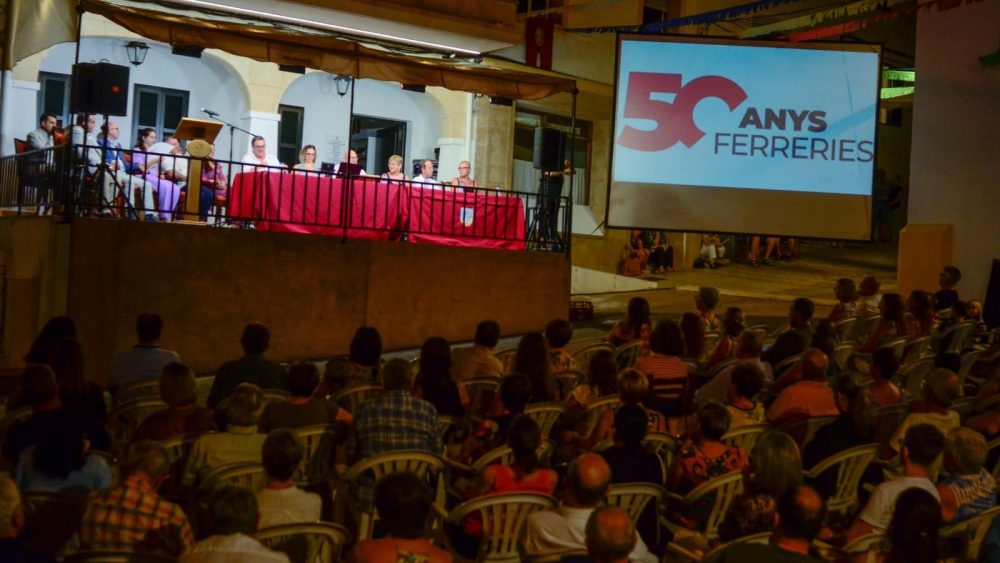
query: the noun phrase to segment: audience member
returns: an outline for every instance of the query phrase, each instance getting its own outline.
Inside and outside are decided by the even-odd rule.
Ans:
[[[578,367],[572,353],[565,349],[566,345],[571,341],[573,333],[573,325],[568,321],[561,318],[557,318],[552,320],[546,325],[544,333],[547,343],[554,372],[571,371],[576,371]]]
[[[816,324],[809,347],[818,349],[825,354],[830,361],[828,362],[827,373],[827,377],[831,379],[842,374],[843,370],[836,360],[836,349],[838,345],[836,338],[836,329],[828,319],[820,319]],[[781,379],[784,379],[786,374],[796,368],[783,370]],[[800,373],[798,377],[802,377]]]
[[[382,351],[382,340],[379,332],[375,327],[363,326],[357,329],[351,341],[348,356],[331,359],[326,365],[323,378],[324,387],[316,394],[321,395],[332,394],[348,386],[356,384],[373,384],[378,382]]]
[[[107,409],[102,389],[96,384],[85,378],[83,350],[79,341],[74,338],[68,338],[57,343],[47,363],[53,370],[60,393],[60,399],[63,405],[74,405],[90,412],[95,418],[104,419]]]
[[[879,315],[879,307],[882,297],[880,290],[880,282],[876,276],[866,276],[861,280],[858,290],[858,294],[857,315],[860,321],[874,316]]]
[[[857,290],[853,280],[849,278],[839,278],[834,288],[834,294],[837,301],[826,318],[832,322],[838,322],[850,318],[855,317],[857,313],[856,299],[857,295]]]
[[[939,559],[939,541],[938,534],[942,524],[941,506],[935,496],[922,488],[913,487],[904,491],[898,496],[887,531],[890,548],[884,559],[884,563],[937,563]]]
[[[953,352],[943,352],[935,354],[933,361],[933,369],[944,369],[957,374],[961,368],[961,354]]]
[[[623,405],[633,405],[640,406],[646,414],[648,423],[647,427],[649,432],[663,433],[667,431],[667,422],[665,417],[658,411],[644,405],[649,396],[651,387],[649,379],[643,372],[635,369],[626,369],[618,377],[618,386],[619,396]],[[610,411],[605,411],[599,420],[590,440],[595,443],[599,441],[613,437],[615,432],[614,423],[614,413]]]
[[[774,366],[787,358],[803,352],[812,340],[812,328],[810,322],[815,310],[814,303],[810,299],[801,297],[794,300],[789,311],[790,328],[780,334],[770,348],[761,354],[761,358]]]
[[[967,320],[968,314],[968,310],[966,302],[962,301],[957,301],[950,307],[950,314],[939,323],[932,332],[931,337],[931,348],[939,353],[951,350],[951,346],[955,333],[954,328],[958,325],[963,323]],[[953,351],[962,351],[965,347],[964,341]]]
[[[986,440],[979,432],[964,427],[955,427],[947,435],[947,442],[944,455],[944,466],[949,475],[938,482],[937,487],[940,499],[942,519],[947,523],[962,521],[978,514],[995,506],[997,500],[996,483],[992,475],[984,466],[988,452]]]
[[[206,478],[211,471],[225,465],[240,462],[255,462],[260,460],[260,451],[266,436],[257,432],[257,418],[262,405],[262,397],[260,388],[250,383],[241,383],[221,406],[227,423],[224,432],[202,434],[192,445],[184,471],[182,482],[184,486],[202,485],[209,486],[214,484],[206,482]]]
[[[537,332],[529,332],[520,339],[514,359],[513,371],[526,374],[532,382],[533,391],[529,403],[559,401],[558,385],[553,372],[547,345],[544,336]]]
[[[722,325],[723,331],[718,341],[709,354],[702,369],[707,372],[721,363],[735,358],[736,349],[740,334],[746,329],[746,320],[742,309],[738,307],[728,307],[725,312],[722,319]]]
[[[26,364],[43,364],[47,363],[56,345],[64,339],[76,337],[76,327],[74,322],[69,316],[56,316],[47,321],[29,348],[28,352],[23,359]]]
[[[472,347],[456,348],[452,353],[453,366],[452,375],[455,380],[460,383],[470,378],[483,376],[498,377],[504,376],[503,363],[492,353],[499,341],[501,330],[497,322],[490,320],[485,320],[477,324]]]
[[[967,320],[975,323],[974,332],[983,333],[988,331],[988,327],[985,322],[982,315],[983,310],[983,306],[981,301],[977,299],[971,299],[966,302],[967,316]]]
[[[741,363],[731,370],[730,381],[726,407],[731,416],[730,430],[747,425],[760,424],[766,422],[766,414],[764,405],[762,401],[756,400],[756,396],[760,393],[764,386],[764,375],[759,366],[752,363]]]
[[[718,289],[714,287],[699,287],[697,294],[695,296],[695,307],[703,323],[703,330],[708,331],[721,331],[721,321],[715,315],[714,310],[720,299],[720,295]]]
[[[778,248],[780,240],[778,237],[766,237],[766,245],[764,254],[762,258],[763,265],[772,266],[774,263],[771,257],[778,258]],[[749,263],[751,267],[759,267],[758,258],[760,251],[761,236],[750,236]]]
[[[705,332],[705,320],[697,314],[692,312],[687,312],[681,315],[679,326],[680,330],[683,336],[682,340],[684,345],[683,352],[683,357],[691,359],[695,361],[700,362],[706,351],[705,348],[706,341]]]
[[[149,441],[136,443],[130,448],[125,460],[120,463],[121,483],[90,498],[83,516],[79,537],[82,549],[101,550],[133,550],[139,552],[161,552],[175,556],[185,551],[195,540],[186,516],[180,507],[159,497],[156,492],[168,475],[171,461],[167,450],[159,444]]]
[[[641,297],[633,297],[628,302],[626,318],[616,323],[606,339],[615,346],[621,346],[630,342],[641,339],[647,341],[651,330],[650,309],[648,301]]]
[[[25,527],[26,519],[23,506],[18,488],[8,476],[0,476],[0,561],[7,563],[55,563],[55,559],[45,555],[30,550],[17,539]]]
[[[498,400],[494,399],[494,404],[490,414],[475,428],[465,449],[466,453],[463,457],[470,461],[495,448],[504,445],[507,441],[511,422],[517,415],[522,414],[530,398],[532,391],[532,385],[530,379],[523,373],[514,373],[503,378],[500,383]]]
[[[872,355],[872,361],[869,372],[871,379],[870,388],[872,396],[876,404],[880,407],[902,403],[902,394],[900,390],[891,380],[899,368],[899,361],[891,348],[881,348],[874,351]]]
[[[242,561],[256,563],[289,563],[289,557],[285,554],[269,550],[253,537],[258,528],[258,507],[256,498],[251,490],[231,485],[227,485],[212,492],[209,507],[212,535],[196,543],[179,558],[179,563],[215,563],[227,561]]]
[[[459,175],[451,180],[450,185],[453,187],[460,187],[467,190],[479,187],[476,180],[470,177],[471,166],[469,162],[464,160],[459,163],[458,167]]]
[[[300,439],[289,429],[281,428],[269,432],[262,446],[262,461],[267,477],[265,488],[256,494],[260,518],[259,526],[263,528],[277,525],[315,522],[321,518],[321,500],[319,495],[301,490],[295,484],[293,477],[296,471],[302,467],[305,456],[305,448]]]
[[[381,539],[368,539],[357,542],[351,552],[348,560],[354,563],[380,563],[388,561],[419,561],[429,563],[450,563],[453,559],[449,553],[433,545],[425,536],[427,518],[431,510],[431,500],[427,489],[418,477],[411,473],[394,473],[380,479],[375,491],[375,506],[380,516],[380,524],[387,534]]]
[[[643,248],[648,250],[649,254],[647,261],[648,268],[651,273],[664,275],[674,270],[674,247],[670,245],[665,231],[657,230],[642,230],[641,237],[643,241]]]
[[[826,518],[826,509],[824,501],[813,489],[806,485],[799,485],[778,500],[775,527],[767,544],[744,542],[736,542],[722,552],[717,560],[721,563],[762,563],[766,562],[799,563],[819,563],[824,560],[811,554],[812,541],[818,536]]]
[[[450,344],[443,337],[431,337],[424,342],[419,359],[419,369],[414,388],[419,397],[431,403],[439,415],[461,418],[465,413],[465,406],[470,402],[464,394],[464,387],[459,386],[452,378],[451,372],[452,364]]]
[[[534,492],[551,495],[555,488],[558,477],[554,471],[543,468],[537,454],[537,449],[542,445],[542,437],[537,423],[527,416],[521,415],[514,418],[510,425],[507,444],[511,448],[513,459],[510,465],[490,465],[481,472],[469,498],[487,495],[514,492]]]
[[[203,160],[202,164],[199,206],[199,216],[201,221],[207,221],[209,212],[212,210],[213,206],[220,207],[225,205],[228,195],[228,182],[223,166],[215,157],[215,144],[210,147],[209,156]]]
[[[877,486],[872,493],[865,507],[857,517],[848,533],[848,542],[871,532],[884,533],[892,516],[892,511],[897,499],[902,492],[913,487],[923,489],[932,494],[935,500],[940,502],[939,494],[930,478],[932,474],[932,466],[939,457],[945,446],[945,436],[932,424],[922,423],[911,426],[907,429],[901,448],[900,455],[904,468],[900,475]]]
[[[51,113],[45,112],[40,115],[38,128],[27,133],[26,140],[28,150],[38,150],[51,148],[55,145],[54,138],[54,132],[57,127],[57,117]]]
[[[720,540],[729,541],[742,537],[773,530],[778,500],[793,492],[802,484],[802,464],[798,447],[792,437],[782,431],[769,431],[759,437],[750,452],[748,464],[744,469],[743,494],[734,500],[719,530]]]
[[[280,167],[284,168],[285,165],[278,160],[274,155],[267,152],[265,138],[258,136],[254,136],[251,142],[251,150],[242,157],[242,164],[253,165],[263,167]]]
[[[429,159],[424,159],[421,164],[421,173],[412,179],[413,182],[418,183],[419,187],[433,188],[440,189],[442,184],[434,177],[434,170],[435,166],[433,161]]]
[[[933,308],[935,312],[945,311],[951,309],[953,305],[959,301],[959,294],[955,288],[962,276],[961,272],[956,266],[945,266],[939,275],[938,283],[941,289],[933,294]]]
[[[618,376],[614,353],[609,350],[600,350],[591,356],[586,382],[575,386],[566,400],[567,410],[559,416],[551,434],[558,440],[558,449],[554,456],[559,461],[568,461],[580,455],[592,445],[590,433],[599,421],[592,419],[592,414],[588,408],[593,401],[618,393]]]
[[[112,478],[111,471],[104,459],[94,455],[89,455],[89,443],[83,430],[73,418],[53,420],[54,426],[51,432],[44,434],[36,445],[26,448],[21,455],[17,468],[16,478],[19,490],[79,495],[83,495],[103,490],[110,486]]]
[[[132,383],[152,380],[160,376],[164,367],[171,362],[179,362],[180,358],[177,353],[160,347],[163,325],[161,317],[155,313],[142,313],[136,318],[135,331],[139,342],[130,350],[117,353],[112,360],[110,374],[110,385],[119,387]]]
[[[225,398],[231,395],[234,389],[242,383],[250,383],[262,389],[273,389],[288,390],[285,371],[280,365],[265,358],[264,353],[269,347],[271,334],[267,327],[258,323],[250,323],[244,328],[240,341],[244,354],[241,359],[225,363],[219,369],[215,378],[207,399],[207,407],[214,408]]]
[[[935,325],[933,304],[931,296],[928,292],[920,290],[914,290],[909,295],[906,302],[907,314],[906,318],[907,328],[907,336],[912,339],[931,335]]]
[[[728,239],[724,240],[717,234],[706,233],[701,236],[701,245],[700,250],[701,258],[709,268],[718,268],[721,264],[720,260],[724,258],[726,248],[725,245]]]
[[[287,401],[273,400],[266,405],[260,417],[258,425],[261,432],[266,433],[279,428],[297,428],[307,426],[342,423],[349,424],[351,420],[350,414],[322,396],[313,396],[319,384],[319,371],[314,362],[299,362],[288,367],[288,384],[291,395]]]
[[[635,547],[637,538],[633,524],[627,513],[622,508],[607,506],[595,509],[588,519],[585,530],[588,556],[591,563],[626,563]]]
[[[684,339],[680,329],[672,320],[661,320],[649,336],[650,354],[638,358],[635,363],[635,368],[647,375],[650,381],[651,393],[647,403],[666,417],[676,417],[684,413],[690,390],[690,383],[688,377],[688,366],[680,357],[684,352]]]
[[[774,381],[770,364],[761,360],[760,357],[763,350],[763,336],[755,330],[747,329],[742,331],[738,339],[735,354],[737,363],[723,369],[710,380],[698,389],[697,396],[699,402],[714,400],[721,402],[726,399],[731,382],[733,372],[737,366],[744,364],[754,365],[760,369],[766,383]]]
[[[772,424],[779,425],[795,418],[810,418],[824,416],[836,416],[838,412],[832,390],[828,385],[826,376],[828,360],[824,353],[814,348],[809,348],[803,352],[800,366],[802,380],[783,389],[768,409],[767,417]]]
[[[742,470],[747,464],[746,452],[740,446],[730,446],[720,441],[722,437],[729,429],[730,417],[726,407],[716,401],[708,401],[699,408],[697,416],[697,429],[682,443],[666,481],[668,490],[683,494],[712,479],[733,471]],[[688,519],[696,519],[708,515],[696,514],[687,514]]]
[[[897,293],[885,293],[882,298],[879,307],[881,318],[873,331],[862,345],[858,347],[857,351],[863,353],[871,353],[890,340],[907,335],[907,329],[905,315],[905,305],[901,296]]]
[[[532,562],[544,562],[559,561],[561,557],[586,550],[586,524],[593,511],[604,502],[610,488],[611,476],[610,468],[603,458],[595,454],[584,454],[572,462],[566,476],[566,493],[560,506],[556,510],[535,512],[528,517],[520,544],[524,560]],[[644,542],[636,535],[636,543],[629,555],[629,561],[654,562],[658,559],[649,552]]]
[[[894,452],[900,451],[900,446],[909,427],[924,423],[930,424],[937,428],[942,434],[947,434],[951,429],[961,425],[959,413],[949,408],[953,402],[961,396],[961,388],[956,374],[943,368],[936,368],[925,379],[923,390],[923,401],[912,405],[909,413],[903,420],[889,441],[889,448]]]
[[[188,435],[217,430],[211,411],[197,403],[197,384],[193,372],[186,366],[178,362],[171,362],[163,367],[159,385],[160,398],[168,405],[166,409],[151,414],[139,424],[132,437],[133,442],[146,440],[161,441],[175,436]]]

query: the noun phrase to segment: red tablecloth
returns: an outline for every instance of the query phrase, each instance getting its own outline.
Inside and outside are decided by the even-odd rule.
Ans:
[[[268,189],[270,175],[274,173],[262,170],[255,172],[243,172],[233,175],[233,182],[228,195],[228,215],[235,220],[253,220],[262,216],[263,210],[264,192]]]
[[[445,244],[463,246],[520,250],[525,248],[525,225],[523,203],[520,197],[497,194],[475,193],[446,189],[438,189],[412,186],[410,190],[408,217],[408,239],[412,242]]]

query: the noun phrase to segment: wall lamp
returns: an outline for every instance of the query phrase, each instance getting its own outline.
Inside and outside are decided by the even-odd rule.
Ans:
[[[146,43],[139,41],[129,41],[124,47],[126,51],[129,62],[136,67],[144,63],[149,47]]]

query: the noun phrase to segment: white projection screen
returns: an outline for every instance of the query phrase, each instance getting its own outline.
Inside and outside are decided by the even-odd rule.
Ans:
[[[792,44],[715,39],[621,34],[618,39],[617,76],[607,219],[609,227],[662,229],[691,232],[744,233],[853,240],[870,240],[881,55],[880,46],[864,44]]]

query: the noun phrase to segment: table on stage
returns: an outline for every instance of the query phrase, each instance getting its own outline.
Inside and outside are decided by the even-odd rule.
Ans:
[[[345,199],[345,180],[336,177],[285,173],[261,170],[236,174],[228,197],[230,220],[254,220],[259,230],[340,236],[344,235],[343,203],[348,200],[347,237],[388,240],[398,239],[405,230],[411,242],[519,250],[525,247],[524,204],[520,197],[500,194],[476,193],[402,185],[372,177],[352,178]]]

